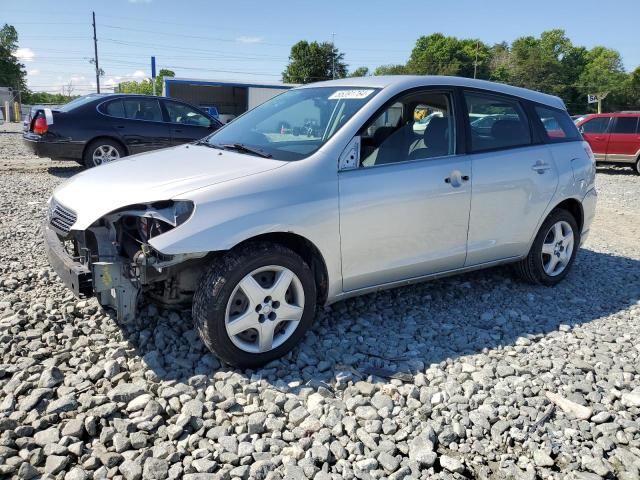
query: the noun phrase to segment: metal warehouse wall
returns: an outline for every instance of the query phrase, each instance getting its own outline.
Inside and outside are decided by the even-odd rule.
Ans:
[[[248,102],[249,108],[253,108],[261,104],[275,96],[280,94],[286,91],[286,90],[278,88],[260,88],[250,87],[248,94]]]
[[[179,99],[200,107],[215,106],[218,110],[220,114],[228,114],[239,115],[245,112],[248,108],[248,89],[244,87],[221,86],[182,84],[171,83],[169,86],[169,96],[173,98]]]

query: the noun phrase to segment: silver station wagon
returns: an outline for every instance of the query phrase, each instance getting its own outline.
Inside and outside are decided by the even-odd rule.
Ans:
[[[304,86],[280,94],[196,143],[129,157],[77,174],[53,192],[45,232],[49,260],[61,279],[78,295],[95,295],[103,306],[113,308],[123,323],[135,316],[140,296],[168,306],[192,302],[193,319],[206,345],[224,361],[243,368],[259,366],[290,351],[312,324],[317,307],[368,292],[510,262],[527,282],[552,286],[564,279],[589,231],[596,205],[594,157],[559,98],[505,85],[462,78],[426,76],[393,76],[343,79]]]

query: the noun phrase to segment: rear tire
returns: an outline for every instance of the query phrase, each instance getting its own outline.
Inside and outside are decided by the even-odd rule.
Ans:
[[[317,294],[314,276],[310,268],[295,252],[278,244],[259,242],[248,244],[217,259],[201,279],[194,295],[192,312],[195,325],[205,345],[223,361],[241,368],[257,368],[288,353],[302,338],[312,323],[315,315]]]
[[[636,160],[636,162],[634,168],[636,174],[640,175],[640,158],[639,156]]]
[[[90,168],[117,160],[126,155],[126,153],[122,145],[117,141],[107,138],[103,138],[92,141],[86,148],[83,157],[83,162],[86,168]]]
[[[540,284],[547,286],[554,286],[564,279],[573,265],[580,242],[580,233],[575,219],[571,213],[563,209],[558,209],[551,212],[541,227],[526,258],[514,265],[516,274],[527,283]]]

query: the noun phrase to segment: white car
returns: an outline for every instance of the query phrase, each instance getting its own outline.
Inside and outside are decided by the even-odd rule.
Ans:
[[[322,82],[292,89],[265,102],[199,142],[129,157],[78,174],[56,189],[50,201],[45,233],[49,260],[61,279],[77,294],[96,295],[102,305],[114,308],[121,322],[133,318],[141,295],[167,306],[192,303],[193,318],[205,344],[223,360],[241,367],[255,367],[281,356],[296,345],[313,322],[316,307],[364,293],[512,262],[522,279],[551,287],[567,276],[581,243],[588,235],[596,204],[594,158],[559,98],[514,87],[463,78],[419,76],[371,77]],[[423,132],[412,129],[417,107],[426,108],[444,113],[432,117]],[[470,123],[485,114],[500,115],[489,129],[475,130]],[[291,135],[283,126],[295,129],[314,124],[313,135]],[[551,136],[545,126],[553,123],[555,130]]]

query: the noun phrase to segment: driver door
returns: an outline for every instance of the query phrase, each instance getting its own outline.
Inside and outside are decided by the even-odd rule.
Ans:
[[[190,106],[179,102],[164,100],[164,105],[170,126],[171,140],[171,145],[178,145],[194,141],[203,138],[219,128],[222,125],[217,121],[208,117],[201,112]]]
[[[341,249],[342,255],[343,289],[349,291],[400,281],[463,267],[465,259],[471,195],[470,162],[466,156],[456,154],[456,133],[451,92],[427,90],[411,94],[392,103],[360,132],[361,143],[360,164],[356,169],[339,171]],[[424,129],[417,128],[415,114],[418,109],[424,110],[441,111],[443,116],[434,115]]]

